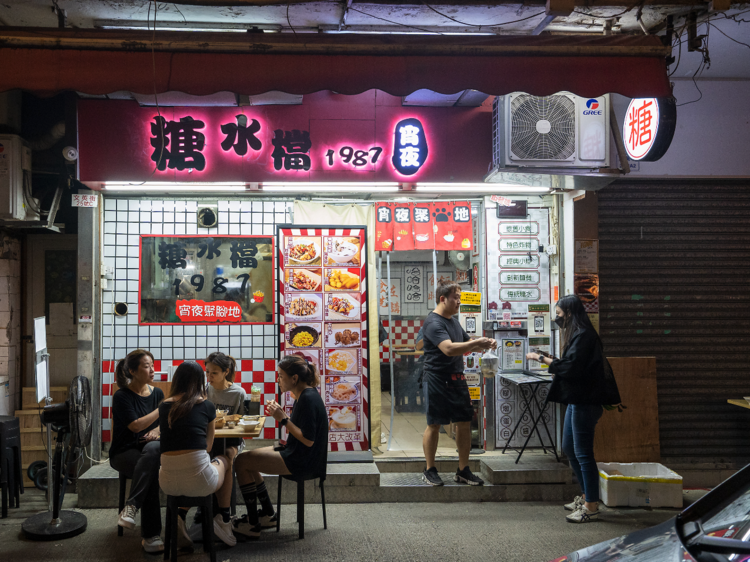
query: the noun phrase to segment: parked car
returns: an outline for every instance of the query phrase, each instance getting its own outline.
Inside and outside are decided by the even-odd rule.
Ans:
[[[659,525],[594,545],[556,559],[551,562],[750,562],[750,465],[748,465],[673,518]]]

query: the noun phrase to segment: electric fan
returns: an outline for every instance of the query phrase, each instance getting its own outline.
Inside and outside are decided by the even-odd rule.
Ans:
[[[75,475],[81,450],[90,443],[92,428],[92,414],[91,391],[89,380],[82,376],[75,376],[70,385],[67,400],[63,403],[45,406],[42,413],[42,423],[50,426],[51,430],[57,432],[55,449],[51,470],[48,475],[48,493],[51,499],[50,511],[37,514],[25,520],[22,526],[26,538],[33,540],[55,540],[73,537],[85,531],[87,526],[87,519],[82,513],[61,509],[69,475]]]

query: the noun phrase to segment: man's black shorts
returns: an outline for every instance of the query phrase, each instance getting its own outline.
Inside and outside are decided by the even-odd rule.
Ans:
[[[468,388],[464,375],[460,374],[451,375],[448,380],[425,372],[424,378],[427,407],[427,425],[445,425],[450,423],[467,422],[472,421],[474,413]]]

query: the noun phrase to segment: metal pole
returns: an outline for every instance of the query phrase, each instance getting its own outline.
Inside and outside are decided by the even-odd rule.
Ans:
[[[388,310],[389,329],[388,330],[390,378],[391,382],[391,400],[390,427],[387,446],[387,450],[390,451],[394,420],[395,406],[395,387],[394,364],[394,352],[392,342],[392,333],[393,329],[390,297],[391,282],[390,265],[390,253],[386,252],[387,278]]]
[[[437,284],[437,268],[436,261],[437,251],[433,249],[433,291],[436,296]],[[429,302],[428,305],[429,307]]]

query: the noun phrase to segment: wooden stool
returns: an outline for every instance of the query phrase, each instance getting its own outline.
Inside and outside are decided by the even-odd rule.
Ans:
[[[213,494],[203,497],[177,496],[167,496],[167,503],[166,520],[164,560],[171,559],[171,562],[177,562],[178,526],[177,518],[179,508],[200,507],[203,515],[202,519],[203,539],[204,550],[208,547],[211,562],[216,562],[213,527]]]

